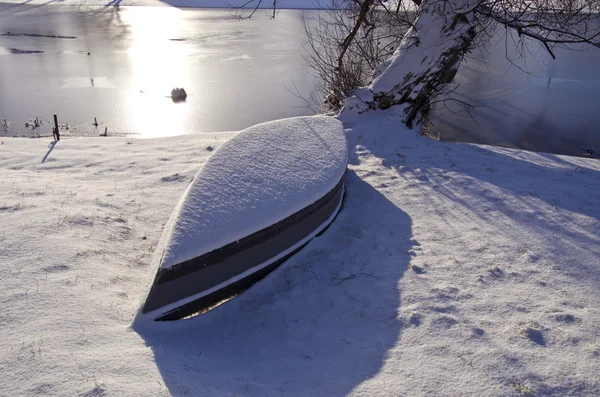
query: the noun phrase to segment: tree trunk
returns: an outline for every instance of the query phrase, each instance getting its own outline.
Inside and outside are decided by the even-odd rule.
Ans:
[[[341,115],[361,113],[371,110],[386,109],[394,106],[402,112],[403,122],[410,128],[419,126],[428,109],[431,99],[452,81],[465,54],[468,50],[475,36],[475,27],[472,11],[476,0],[424,0],[421,4],[414,26],[406,33],[398,48],[390,59],[378,67],[374,74],[374,78],[370,86],[356,90],[353,95],[345,101]]]

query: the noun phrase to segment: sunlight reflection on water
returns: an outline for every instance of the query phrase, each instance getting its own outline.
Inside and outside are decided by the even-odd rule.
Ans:
[[[126,96],[126,105],[135,124],[135,130],[144,132],[145,137],[151,137],[180,135],[185,133],[185,119],[189,117],[188,104],[184,102],[176,103],[171,100],[165,100],[174,87],[189,87],[189,67],[186,57],[188,56],[187,43],[168,39],[181,36],[181,11],[173,8],[158,9],[153,7],[133,13],[126,13],[122,19],[131,26],[132,39],[131,46],[129,51],[133,74],[132,89],[128,90]]]
[[[296,10],[282,11],[274,22],[260,13],[253,20],[240,22],[226,10],[203,10],[168,7],[95,7],[81,9],[67,6],[46,6],[11,14],[17,7],[4,12],[0,2],[0,25],[3,30],[23,35],[0,37],[0,119],[5,118],[12,124],[5,136],[31,136],[33,132],[25,127],[25,122],[39,116],[42,120],[51,120],[53,114],[58,114],[60,124],[70,123],[71,129],[66,134],[81,136],[96,136],[108,127],[109,135],[132,134],[141,138],[222,131],[236,131],[258,123],[281,118],[312,114],[304,100],[290,92],[289,88],[297,87],[301,96],[309,98],[313,80],[308,67],[303,64],[302,45],[304,34],[300,17],[305,12]],[[183,87],[189,94],[185,102],[175,103],[170,99],[171,89]],[[15,54],[11,48],[36,52]],[[44,127],[34,133],[49,134],[50,130]],[[69,40],[59,38],[55,35],[71,36]],[[99,127],[91,124],[97,116]]]

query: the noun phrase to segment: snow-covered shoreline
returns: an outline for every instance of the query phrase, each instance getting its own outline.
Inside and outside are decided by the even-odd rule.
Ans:
[[[129,326],[142,297],[145,279],[153,276],[150,263],[164,223],[204,160],[232,133],[193,135],[143,140],[120,138],[66,138],[52,146],[49,139],[3,138],[0,147],[0,294],[0,341],[1,395],[162,396],[166,395],[255,396],[420,395],[443,396],[600,396],[600,295],[600,161],[470,144],[449,144],[421,137],[380,115],[361,117],[346,131],[351,148],[345,207],[328,230],[270,276],[240,296],[208,314],[190,320],[134,330]]]

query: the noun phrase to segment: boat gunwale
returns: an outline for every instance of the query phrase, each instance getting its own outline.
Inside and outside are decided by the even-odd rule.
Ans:
[[[225,280],[220,284],[229,283],[209,293],[211,289],[217,288],[218,284],[206,290],[206,295],[201,292],[178,299],[166,304],[155,306],[156,302],[150,303],[149,299],[153,292],[159,289],[158,273],[141,311],[142,314],[149,314],[156,311],[162,311],[162,314],[153,315],[156,321],[180,319],[188,315],[201,311],[227,296],[237,295],[249,288],[256,282],[263,278],[281,264],[305,246],[315,237],[319,236],[328,228],[338,215],[342,207],[345,194],[345,176],[344,174],[333,189],[312,204],[284,219],[248,237],[255,236],[269,228],[270,234],[261,234],[262,239],[241,250],[232,251],[231,256],[239,255],[246,251],[249,251],[273,238],[277,238],[278,233],[287,233],[289,229],[294,228],[323,211],[326,207],[330,207],[335,200],[335,205],[333,209],[327,210],[327,214],[322,222],[298,239],[293,244],[289,245],[278,254],[271,257],[261,264],[251,266],[234,278],[238,277],[256,267],[256,270],[232,282]],[[185,274],[193,275],[203,271],[206,266],[195,266],[192,272]],[[225,261],[230,257],[224,256],[216,265]],[[181,277],[168,280],[176,283]],[[174,306],[173,305],[184,300],[180,305]],[[187,301],[195,295],[199,297]],[[234,247],[239,249],[239,244],[235,244]],[[225,247],[233,245],[229,244]]]
[[[204,267],[216,265],[220,263],[226,258],[266,241],[276,234],[308,217],[321,209],[342,187],[344,183],[345,173],[340,179],[333,189],[314,202],[289,216],[265,228],[251,234],[239,240],[229,243],[224,246],[194,258],[185,261],[166,269],[160,268],[153,285],[168,282],[187,275],[196,271]]]

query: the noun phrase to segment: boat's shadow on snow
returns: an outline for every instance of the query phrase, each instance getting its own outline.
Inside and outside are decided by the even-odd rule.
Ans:
[[[398,283],[408,265],[412,246],[410,217],[351,170],[347,175],[347,194],[342,211],[328,230],[269,276],[235,299],[206,314],[185,321],[157,323],[136,328],[152,349],[164,383],[173,395],[210,395],[214,394],[260,396],[300,395],[323,396],[345,395],[380,371],[390,348],[398,341],[402,327],[398,314],[401,299]]]

